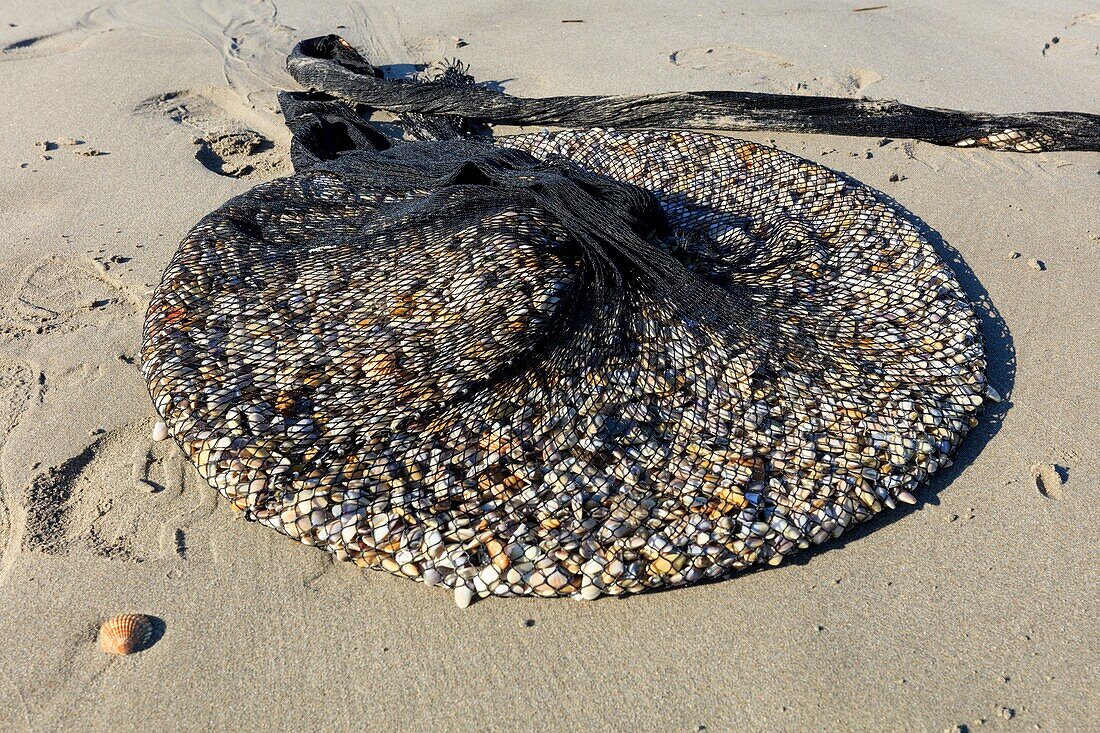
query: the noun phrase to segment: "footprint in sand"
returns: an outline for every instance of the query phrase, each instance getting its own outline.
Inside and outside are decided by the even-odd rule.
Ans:
[[[90,320],[101,321],[104,315],[131,315],[137,311],[139,304],[132,295],[93,272],[91,266],[83,267],[80,263],[52,255],[23,266],[17,276],[6,303],[0,307],[0,314],[14,327],[21,330],[52,331],[70,331],[80,327]]]
[[[0,48],[0,62],[34,59],[74,50],[79,47],[94,34],[83,28],[78,28],[55,33],[32,37],[10,43]]]
[[[135,111],[140,114],[165,116],[177,123],[188,126],[199,133],[194,141],[198,148],[194,157],[206,168],[221,175],[240,177],[255,175],[267,177],[289,172],[286,152],[265,136],[231,114],[230,109],[240,106],[229,89],[207,89],[164,93],[145,100],[138,105]]]
[[[859,69],[838,72],[809,69],[779,55],[759,49],[735,46],[700,46],[675,51],[668,58],[673,65],[690,70],[724,74],[732,78],[731,88],[771,93],[790,93],[820,95],[859,96],[864,88],[881,80],[881,76],[874,71]]]
[[[1034,465],[1031,470],[1034,482],[1039,493],[1046,498],[1056,500],[1064,498],[1064,487],[1068,480],[1069,472],[1067,467],[1052,463],[1040,463]]]
[[[1065,25],[1062,31],[1045,40],[1042,46],[1042,56],[1047,57],[1084,62],[1100,62],[1100,12],[1076,15]]]
[[[149,437],[149,426],[140,422],[120,430],[102,433],[78,454],[34,476],[22,499],[26,514],[22,550],[57,555],[84,554],[116,560],[140,562],[151,559],[187,559],[202,548],[195,543],[189,525],[213,513],[217,504],[212,492],[190,485],[173,443],[154,444]]]

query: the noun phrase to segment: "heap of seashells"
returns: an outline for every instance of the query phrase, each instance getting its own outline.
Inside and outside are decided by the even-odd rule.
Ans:
[[[614,596],[720,577],[818,545],[897,503],[916,503],[916,490],[944,465],[976,419],[986,393],[980,323],[951,271],[904,211],[853,180],[779,150],[711,134],[590,130],[527,135],[494,141],[544,159],[560,155],[591,171],[652,191],[681,239],[654,244],[677,257],[687,272],[746,314],[740,325],[686,318],[665,292],[632,289],[615,314],[595,313],[565,349],[543,359],[540,349],[581,294],[583,264],[558,221],[537,208],[503,207],[463,219],[405,222],[399,213],[432,192],[364,190],[349,176],[315,169],[261,185],[205,218],[183,241],[153,298],[145,328],[142,370],[165,427],[207,481],[248,518],[342,559],[452,591],[459,607],[484,596]]]

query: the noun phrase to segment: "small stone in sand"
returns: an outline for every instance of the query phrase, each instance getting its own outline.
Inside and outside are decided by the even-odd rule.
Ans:
[[[1005,707],[1001,707],[999,711],[1000,716],[1004,719],[1008,720],[1012,719],[1015,715],[1015,710],[1011,708]]]
[[[1008,258],[1011,259],[1016,259],[1020,257],[1021,255],[1019,252],[1015,251],[1010,251],[1008,254]]]
[[[1046,268],[1045,264],[1043,261],[1036,259],[1030,259],[1028,262],[1029,267],[1035,270],[1040,271],[1044,271]]]
[[[89,148],[76,151],[78,155],[93,157],[103,155],[103,152],[94,148]]]
[[[58,145],[67,146],[73,146],[83,144],[83,141],[72,137],[62,137],[57,140]]]
[[[461,609],[467,608],[473,602],[473,592],[467,585],[457,585],[454,590],[454,599],[457,607]]]
[[[168,438],[169,434],[166,424],[162,421],[157,421],[154,426],[152,432],[152,437],[154,441],[162,441]]]
[[[890,175],[889,180],[891,182],[899,182],[907,179],[907,177],[899,174],[895,172]]]

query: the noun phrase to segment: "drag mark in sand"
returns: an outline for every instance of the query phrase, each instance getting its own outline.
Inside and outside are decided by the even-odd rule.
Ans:
[[[95,7],[82,15],[67,28],[22,39],[0,47],[0,62],[11,61],[20,61],[45,57],[68,52],[79,48],[91,38],[104,32],[112,30],[112,26],[107,22],[112,14],[113,3]]]
[[[0,437],[0,466],[5,462],[4,456],[8,437],[18,424],[32,397],[32,385],[35,381],[31,369],[27,364],[0,357]],[[22,503],[13,495],[5,476],[0,472],[0,546],[2,550],[0,557],[0,585],[5,582],[19,552],[19,542],[26,519]]]

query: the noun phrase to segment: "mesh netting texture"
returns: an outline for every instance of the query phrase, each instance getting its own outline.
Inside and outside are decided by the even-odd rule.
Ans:
[[[985,362],[978,320],[950,270],[902,210],[856,181],[777,149],[715,135],[682,131],[571,130],[486,139],[392,141],[370,126],[354,107],[320,95],[282,98],[294,139],[295,175],[256,186],[202,219],[184,239],[155,291],[145,325],[141,366],[157,410],[201,476],[251,519],[358,564],[453,589],[459,606],[489,595],[573,596],[589,599],[718,578],[820,544],[899,502],[915,503],[914,491],[949,460],[983,403]]]

